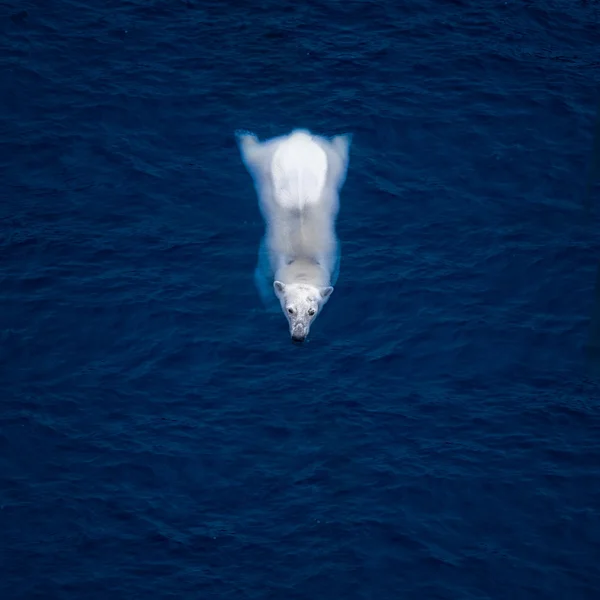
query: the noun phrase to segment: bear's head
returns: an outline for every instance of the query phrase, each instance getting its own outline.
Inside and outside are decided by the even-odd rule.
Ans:
[[[319,287],[302,283],[285,284],[280,281],[274,281],[274,288],[275,293],[280,302],[284,314],[288,320],[292,340],[296,342],[303,342],[308,335],[312,323],[333,292],[333,286]]]

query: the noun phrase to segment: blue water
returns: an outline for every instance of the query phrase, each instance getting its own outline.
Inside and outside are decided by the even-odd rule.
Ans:
[[[588,185],[600,78],[600,4],[574,0],[465,2],[461,0],[257,2],[225,0],[25,0],[0,6],[0,597],[4,600],[262,599],[279,600],[587,600],[600,598],[600,389],[596,357],[600,346],[600,292],[594,291],[600,253],[599,185]],[[297,126],[325,135],[354,133],[338,226],[343,258],[335,291],[303,347],[291,345],[284,316],[264,312],[252,278],[263,227],[254,190],[235,145],[234,130],[249,129],[263,138],[286,133]]]

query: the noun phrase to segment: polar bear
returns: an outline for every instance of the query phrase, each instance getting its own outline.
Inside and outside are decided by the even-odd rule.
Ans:
[[[330,297],[338,276],[340,255],[335,223],[339,208],[339,194],[346,177],[352,135],[339,135],[329,139],[315,135],[304,129],[296,129],[289,134],[261,142],[252,132],[236,131],[236,138],[242,159],[254,182],[266,230],[259,249],[258,263],[255,272],[255,283],[264,302],[268,304],[274,293],[288,321],[292,340],[300,343],[306,339],[312,323]]]

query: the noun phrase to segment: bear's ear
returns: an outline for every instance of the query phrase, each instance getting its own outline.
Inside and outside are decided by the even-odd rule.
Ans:
[[[276,293],[283,293],[285,290],[285,284],[280,281],[275,280],[273,285]]]
[[[323,288],[320,289],[320,291],[321,297],[324,299],[328,297],[333,291],[334,288],[330,286],[327,287]]]

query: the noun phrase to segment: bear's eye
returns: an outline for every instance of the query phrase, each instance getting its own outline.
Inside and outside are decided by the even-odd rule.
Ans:
[[[309,316],[314,316],[315,312],[316,311],[312,308],[308,310],[308,312]]]
[[[287,309],[289,314],[293,315],[295,311],[294,310],[292,307],[290,307]]]

